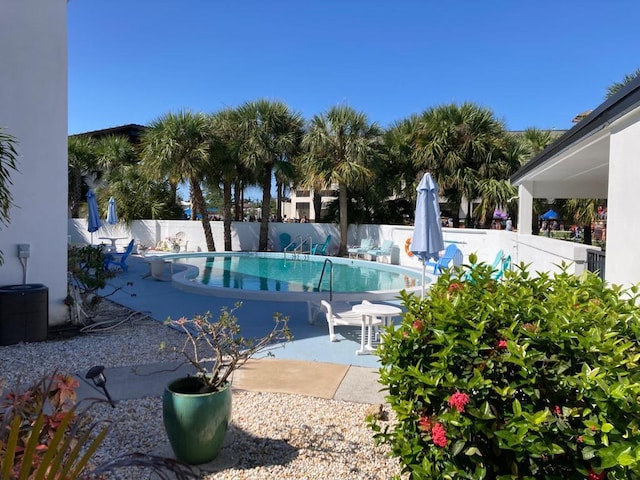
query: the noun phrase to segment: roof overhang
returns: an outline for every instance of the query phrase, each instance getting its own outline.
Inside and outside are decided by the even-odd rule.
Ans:
[[[527,183],[534,198],[608,198],[609,157],[610,136],[616,125],[625,121],[625,117],[633,115],[640,104],[640,76],[602,104],[538,155],[526,164],[511,177],[511,184],[516,185]]]

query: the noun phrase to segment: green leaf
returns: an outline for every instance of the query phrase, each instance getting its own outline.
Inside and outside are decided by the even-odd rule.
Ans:
[[[522,414],[522,407],[520,402],[518,399],[514,399],[513,403],[512,404],[512,409],[515,417],[520,417]]]

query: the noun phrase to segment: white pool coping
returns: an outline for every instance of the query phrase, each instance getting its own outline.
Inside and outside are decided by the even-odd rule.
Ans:
[[[172,274],[171,280],[174,287],[180,290],[196,294],[244,300],[280,301],[287,302],[319,302],[323,299],[329,300],[330,295],[329,291],[312,292],[272,291],[248,290],[235,288],[215,287],[206,286],[195,280],[199,274],[198,267],[180,262],[182,269]],[[416,279],[416,285],[405,288],[406,292],[421,293],[420,277],[423,271],[410,268],[365,260],[304,254],[297,254],[298,259],[307,261],[322,262],[328,259],[333,263],[363,265],[385,271],[391,271],[408,275]],[[399,296],[399,290],[378,290],[374,291],[350,292],[332,292],[330,301],[358,302],[365,300],[374,301],[397,300]],[[283,252],[227,252],[157,253],[146,255],[146,259],[157,257],[167,260],[189,257],[203,257],[233,255],[238,256],[256,256],[270,258],[283,258]],[[427,285],[434,280],[433,276],[426,274]],[[293,257],[292,253],[288,252],[286,257]]]

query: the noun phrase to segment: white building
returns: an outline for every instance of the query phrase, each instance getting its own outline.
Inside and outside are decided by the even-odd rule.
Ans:
[[[519,235],[531,235],[532,215],[532,203],[534,198],[606,198],[608,207],[605,279],[614,284],[630,285],[640,283],[640,254],[635,247],[635,240],[640,238],[640,223],[637,210],[640,179],[640,77],[637,78],[586,116],[540,154],[522,167],[511,179],[513,184],[519,186]]]
[[[0,250],[4,253],[5,263],[0,268],[0,285],[30,284],[39,283],[49,288],[49,325],[63,323],[67,318],[67,309],[63,302],[67,289],[67,129],[67,0],[13,0],[0,3],[0,127],[17,139],[18,172],[11,175],[14,206],[10,211],[11,224],[2,227],[0,235]],[[29,258],[21,260],[18,256],[18,244],[29,244]]]

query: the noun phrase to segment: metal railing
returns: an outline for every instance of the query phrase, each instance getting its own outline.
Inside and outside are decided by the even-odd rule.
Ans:
[[[286,245],[283,251],[283,255],[285,260],[287,259],[287,252],[289,252],[294,259],[303,254],[311,254],[312,244],[312,237],[310,236],[305,240],[301,235],[292,241],[287,245]],[[296,245],[294,249],[290,250],[291,245]],[[308,250],[305,250],[305,243],[308,247]]]
[[[329,291],[330,295],[329,300],[332,301],[333,281],[333,262],[329,259],[325,259],[322,270],[320,278],[318,285],[316,289],[319,293],[321,287],[323,278],[327,264],[329,264]]]
[[[598,273],[599,277],[604,280],[605,276],[606,256],[606,251],[591,250],[587,250],[587,271],[594,272]]]

